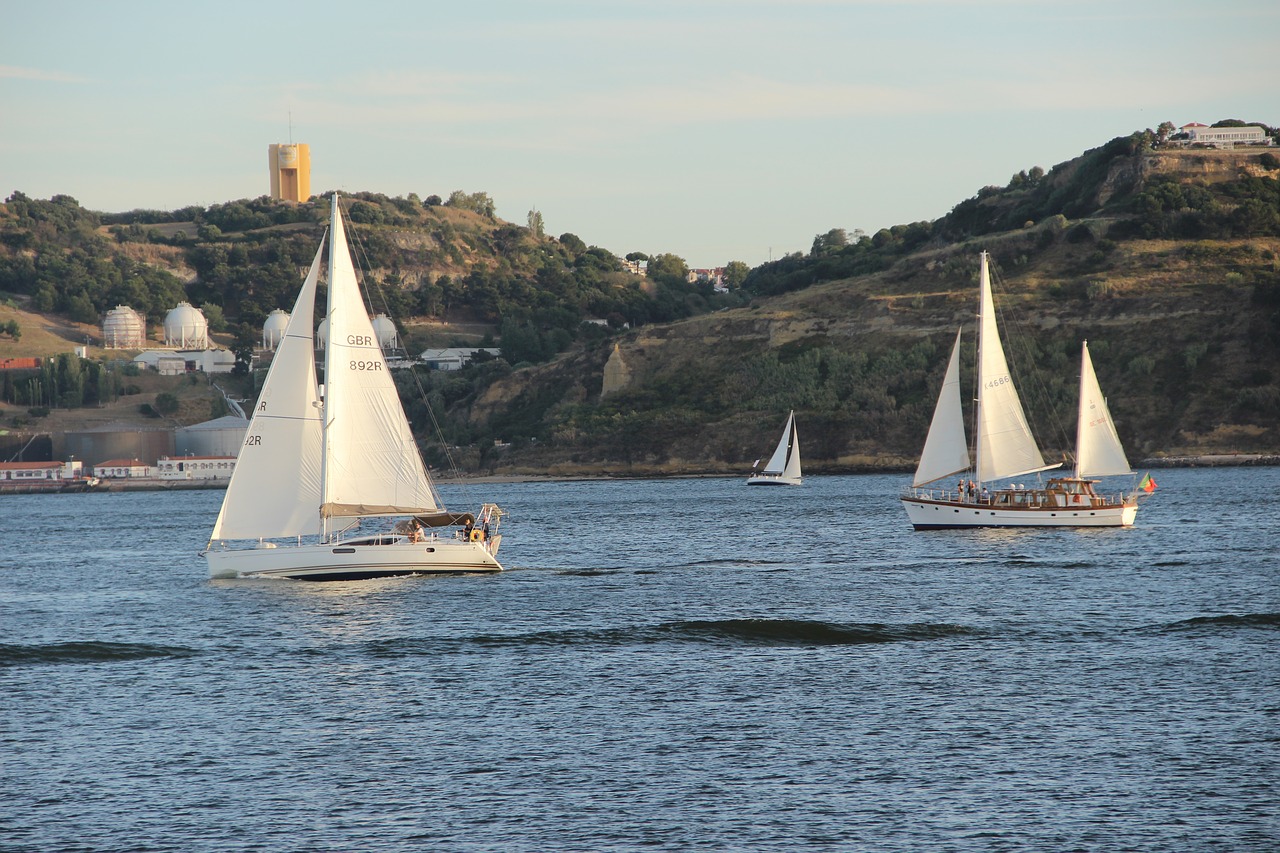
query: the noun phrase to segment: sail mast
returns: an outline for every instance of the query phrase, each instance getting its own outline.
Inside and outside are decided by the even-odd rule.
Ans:
[[[331,220],[329,233],[328,284],[326,291],[326,326],[330,333],[325,347],[324,370],[324,392],[322,400],[322,437],[320,505],[321,527],[321,541],[328,541],[328,516],[325,509],[330,503],[328,469],[330,461],[330,409],[333,390],[332,384],[331,358],[334,350],[332,333],[335,325],[333,321],[335,252],[337,230],[340,226],[339,219],[339,203],[338,196],[335,191],[331,198]]]

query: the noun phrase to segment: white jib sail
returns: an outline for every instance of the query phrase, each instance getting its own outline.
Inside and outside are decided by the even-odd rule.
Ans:
[[[323,513],[329,517],[434,513],[439,507],[359,290],[335,195],[332,211],[328,317],[328,340],[325,368],[327,426],[326,439],[327,450]]]
[[[916,488],[966,470],[970,467],[970,459],[964,425],[960,392],[959,364],[961,335],[959,329],[941,388],[929,430],[912,485]]]
[[[1086,341],[1082,345],[1081,378],[1077,433],[1077,454],[1076,477],[1080,478],[1132,474],[1131,470],[1098,382]]]
[[[791,475],[788,469],[788,457],[791,446],[794,427],[794,412],[791,412],[785,425],[780,441],[765,467],[762,473],[776,476],[786,474]],[[796,465],[798,469],[798,456],[797,454]]]
[[[789,418],[790,450],[786,466],[783,472],[784,479],[799,481],[802,477],[800,454],[800,447],[798,437],[798,430],[795,424],[794,411]]]
[[[215,539],[245,539],[287,537],[320,533],[321,421],[315,365],[313,327],[314,300],[323,249],[323,239],[298,297],[258,399],[211,537]]]
[[[1020,400],[1011,378],[997,328],[989,278],[987,253],[981,253],[980,288],[978,390],[976,440],[976,473],[979,481],[988,481],[1010,477],[1045,469],[1045,464],[1028,426]]]

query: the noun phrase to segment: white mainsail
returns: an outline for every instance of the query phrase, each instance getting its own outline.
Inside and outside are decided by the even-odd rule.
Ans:
[[[323,248],[322,241],[296,302],[261,391],[211,536],[212,540],[288,537],[320,533],[321,432],[322,424],[316,376],[313,331],[313,307]]]
[[[438,511],[439,505],[419,453],[360,292],[335,196],[333,203],[330,249],[328,302],[328,341],[325,360],[325,386],[326,448],[322,511],[323,516],[424,515]]]
[[[964,425],[960,391],[959,366],[961,333],[958,329],[955,341],[929,430],[912,485],[916,488],[966,470],[970,467],[970,459]]]
[[[1082,345],[1080,392],[1077,432],[1077,459],[1075,477],[1080,478],[1132,474],[1131,470],[1098,382],[1086,341]]]
[[[794,454],[791,452],[794,441],[794,410],[788,418],[778,445],[761,473],[776,476],[800,476],[800,468],[798,448]]]
[[[981,252],[977,421],[976,432],[976,474],[980,482],[1017,476],[1056,466],[1046,466],[1027,423],[1020,399],[1011,378],[997,328],[989,278],[987,252]]]

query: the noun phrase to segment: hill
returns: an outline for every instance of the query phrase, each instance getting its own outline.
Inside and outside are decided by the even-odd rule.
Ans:
[[[1149,130],[1120,138],[1049,170],[1020,172],[1004,187],[986,187],[936,221],[892,226],[871,235],[834,231],[815,236],[813,250],[731,275],[727,295],[685,280],[684,261],[669,255],[649,255],[649,277],[634,276],[617,258],[568,234],[546,238],[532,214],[527,228],[496,220],[484,193],[423,200],[358,194],[348,201],[353,237],[372,304],[401,319],[411,347],[495,339],[503,355],[455,373],[400,374],[408,409],[432,463],[500,474],[740,472],[769,448],[787,410],[796,409],[808,471],[910,466],[919,450],[950,341],[973,314],[977,251],[991,252],[1010,318],[1019,320],[1009,358],[1021,384],[1042,375],[1042,393],[1027,400],[1033,422],[1071,406],[1080,338],[1087,337],[1130,455],[1280,451],[1280,182],[1280,162],[1269,149],[1223,151],[1176,148]],[[94,214],[68,197],[33,201],[17,193],[0,210],[0,286],[34,326],[97,332],[89,322],[119,299],[144,308],[153,324],[179,297],[203,306],[234,346],[249,347],[269,309],[288,306],[321,232],[322,204],[284,205],[263,199],[164,213]],[[1069,448],[1070,418],[1058,434],[1040,437],[1049,454]],[[0,355],[15,350],[0,333]]]
[[[1154,150],[1134,139],[1121,139],[1057,167],[1031,185],[1016,178],[1007,188],[987,188],[937,222],[900,226],[844,244],[838,235],[818,235],[813,252],[752,270],[743,287],[764,295],[749,305],[630,332],[619,342],[594,347],[503,377],[475,395],[465,408],[480,450],[477,462],[505,472],[607,473],[741,472],[766,451],[788,408],[796,410],[809,471],[909,467],[918,454],[953,335],[975,312],[977,251],[992,252],[1011,318],[1020,320],[1009,358],[1021,385],[1042,376],[1042,393],[1027,400],[1033,423],[1073,406],[1080,339],[1088,339],[1121,434],[1133,457],[1280,451],[1280,196],[1276,179],[1280,163],[1267,151]],[[624,389],[601,396],[608,359],[620,358],[630,378]],[[1069,414],[1056,434],[1040,437],[1050,456],[1070,449],[1074,425]],[[487,447],[489,435],[512,445],[500,450]]]

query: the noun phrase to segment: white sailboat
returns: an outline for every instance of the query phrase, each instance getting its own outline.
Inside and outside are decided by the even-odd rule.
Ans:
[[[747,481],[747,485],[802,485],[802,480],[799,443],[795,423],[794,411],[791,411],[776,449],[763,470],[758,473],[753,472]]]
[[[324,361],[324,386],[317,383],[313,320],[315,298],[325,243],[321,242],[265,381],[204,556],[213,578],[242,577],[342,580],[411,574],[503,571],[496,558],[502,536],[496,530],[504,513],[494,504],[483,504],[477,514],[446,512],[421,459],[359,289],[335,193],[328,236],[328,295],[325,309],[329,332]],[[361,519],[401,518],[373,535],[360,531]]]
[[[962,413],[959,380],[960,333],[956,338],[931,425],[911,488],[900,498],[915,529],[970,527],[1044,526],[1049,527],[1102,527],[1131,526],[1136,518],[1138,490],[1106,495],[1096,492],[1097,477],[1133,474],[1098,384],[1086,341],[1082,347],[1076,462],[1072,476],[1050,478],[1047,483],[1029,488],[1014,483],[991,489],[988,484],[1058,468],[1060,464],[1046,465],[1028,426],[1016,388],[1012,383],[996,325],[988,268],[988,255],[981,253],[974,461],[971,467]],[[975,480],[962,478],[955,489],[929,487],[946,478],[971,471]]]

